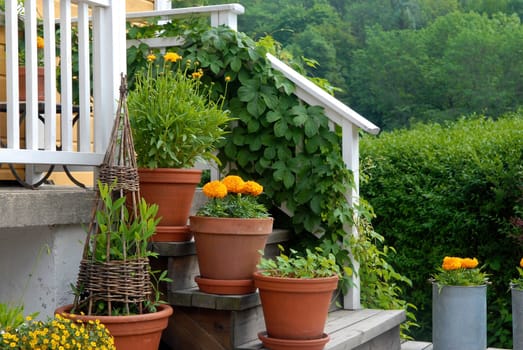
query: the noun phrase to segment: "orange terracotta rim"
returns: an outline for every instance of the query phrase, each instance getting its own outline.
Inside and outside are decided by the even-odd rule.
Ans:
[[[330,336],[324,332],[321,338],[315,339],[300,340],[288,339],[283,339],[273,338],[267,335],[267,331],[258,333],[258,337],[262,342],[264,346],[272,350],[320,350],[324,348],[326,343],[330,340]]]
[[[139,177],[140,181],[162,184],[160,183],[170,183],[171,181],[167,176],[176,175],[176,183],[194,184],[198,184],[200,181],[202,170],[198,169],[161,168],[150,169],[148,168],[138,168]]]
[[[189,241],[193,238],[193,234],[190,230],[189,226],[168,226],[158,225],[156,228],[156,233],[153,235],[151,240],[154,242],[184,242]]]

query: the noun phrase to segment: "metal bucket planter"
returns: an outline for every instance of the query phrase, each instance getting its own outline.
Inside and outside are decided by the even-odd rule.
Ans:
[[[475,286],[444,286],[440,287],[437,283],[433,283],[433,303],[432,308],[433,316],[433,350],[485,350],[487,342],[487,314],[486,295],[487,285]]]
[[[511,285],[512,307],[512,317],[513,339],[513,350],[523,350],[523,290],[515,288]]]

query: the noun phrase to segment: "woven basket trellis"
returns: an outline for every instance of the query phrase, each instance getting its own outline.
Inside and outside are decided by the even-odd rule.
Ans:
[[[91,218],[79,271],[73,312],[83,312],[89,315],[97,313],[96,302],[105,302],[107,315],[112,315],[118,308],[118,313],[144,313],[143,304],[152,293],[150,279],[150,268],[148,258],[139,250],[141,245],[137,244],[131,258],[127,256],[127,248],[124,243],[121,253],[124,259],[112,260],[109,253],[104,261],[96,260],[94,252],[98,241],[97,236],[102,234],[96,218],[96,212],[105,210],[105,204],[101,197],[97,186],[97,195]],[[99,171],[99,182],[113,187],[112,195],[113,199],[126,197],[126,205],[131,219],[140,216],[138,202],[140,197],[139,188],[139,182],[134,147],[126,102],[127,94],[126,78],[122,74],[120,90],[120,97],[109,144],[102,164]],[[115,248],[110,246],[112,240],[107,237],[105,250],[109,252]],[[119,219],[124,221],[124,215],[122,211]]]

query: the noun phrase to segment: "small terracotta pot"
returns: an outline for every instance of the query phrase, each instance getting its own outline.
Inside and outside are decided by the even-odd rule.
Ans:
[[[306,340],[324,338],[324,329],[333,292],[337,288],[338,280],[337,276],[307,279],[303,278],[289,278],[265,276],[257,271],[254,275],[255,285],[259,291],[268,337],[280,339],[299,339]]]
[[[159,205],[158,216],[162,218],[157,228],[157,232],[152,238],[153,241],[159,242],[174,241],[176,242],[192,240],[192,235],[188,226],[188,218],[192,204],[196,187],[200,181],[202,170],[196,169],[187,169],[161,168],[153,169],[139,168],[140,190],[141,196],[149,203],[154,203]]]
[[[62,306],[55,310],[55,314],[59,314],[70,319],[81,320],[85,322],[97,320],[104,324],[114,338],[115,344],[117,350],[157,350],[159,346],[163,330],[167,327],[169,317],[173,312],[172,306],[163,304],[158,307],[158,312],[139,315],[119,316],[101,316],[73,315],[69,313],[73,305]]]
[[[199,284],[201,291],[218,294],[243,294],[250,293],[255,291],[252,275],[256,270],[261,256],[259,251],[264,249],[268,236],[272,232],[273,218],[256,218],[252,219],[236,218],[219,218],[196,216],[190,216],[190,228],[194,235],[196,249],[200,272],[199,280],[207,283]],[[210,283],[206,279],[219,280],[239,280],[239,290],[230,289],[228,293],[224,288],[222,293],[211,292],[207,288]],[[250,288],[245,289],[246,284],[250,284]],[[219,283],[215,280],[213,284]]]
[[[26,70],[25,66],[19,66],[19,101],[26,101]],[[45,101],[45,85],[44,81],[45,73],[44,67],[37,67],[38,81],[38,101]]]

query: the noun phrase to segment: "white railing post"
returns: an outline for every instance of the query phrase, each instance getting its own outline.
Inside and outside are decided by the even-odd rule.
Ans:
[[[125,2],[120,0],[111,0],[109,9],[96,8],[93,12],[93,51],[94,63],[93,86],[95,125],[95,152],[104,152],[107,147],[111,131],[111,127],[119,96],[120,74],[126,72],[126,39],[125,16]]]
[[[342,127],[342,153],[343,159],[348,169],[352,170],[354,181],[354,187],[351,192],[347,194],[347,201],[354,209],[358,203],[359,193],[359,129],[356,125],[344,120]],[[348,292],[344,297],[344,301],[343,305],[345,309],[361,309],[361,304],[360,295],[361,293],[359,273],[359,263],[352,255],[350,256],[353,269],[353,274],[352,279],[354,288],[349,288]],[[355,237],[358,237],[358,231],[356,225],[346,226],[344,231]]]

